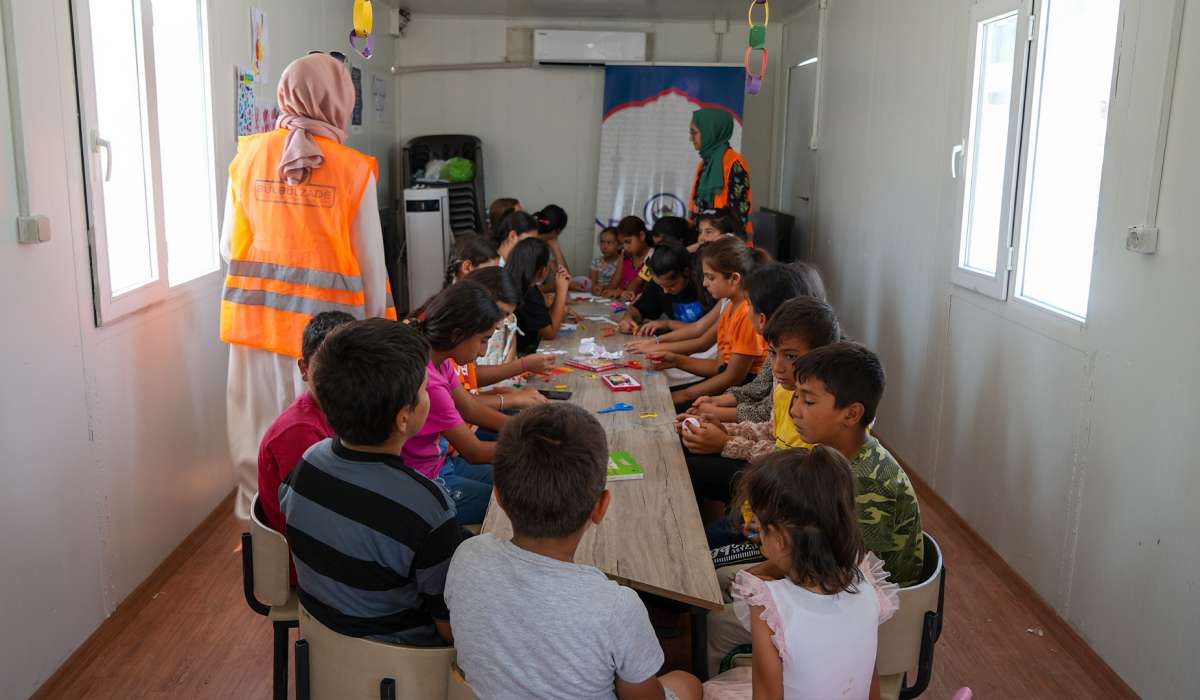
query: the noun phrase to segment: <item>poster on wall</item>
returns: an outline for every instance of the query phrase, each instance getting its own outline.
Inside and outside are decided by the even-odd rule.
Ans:
[[[252,68],[256,80],[261,83],[269,82],[267,16],[260,8],[252,7],[250,11],[250,21]]]
[[[274,130],[280,111],[274,93],[266,97],[261,96],[259,92],[267,92],[261,82],[255,79],[252,67],[237,66],[235,70],[236,110],[236,135],[240,137]]]
[[[363,121],[363,96],[362,73],[360,67],[351,67],[351,76],[354,87],[355,95],[355,102],[352,114],[351,124],[352,130],[356,133],[360,132]],[[355,130],[354,127],[360,127]]]
[[[700,157],[690,142],[688,131],[692,113],[703,106],[727,109],[733,115],[735,123],[731,146],[740,151],[745,82],[744,71],[741,67],[711,66],[606,66],[603,116],[601,130],[596,225],[601,228],[613,226],[626,215],[639,215],[650,225],[663,216],[685,216]]]
[[[254,129],[255,111],[255,82],[252,68],[235,67],[236,113],[236,136],[240,137],[256,133]]]

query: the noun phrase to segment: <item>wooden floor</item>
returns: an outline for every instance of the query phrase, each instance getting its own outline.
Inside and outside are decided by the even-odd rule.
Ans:
[[[242,529],[226,501],[221,512],[208,520],[123,606],[40,690],[36,698],[138,699],[269,698],[271,694],[271,625],[248,609],[242,597],[239,537]],[[1136,697],[1027,587],[937,496],[918,483],[925,527],[944,547],[948,571],[945,627],[936,651],[933,683],[923,698],[947,700],[958,687],[971,686],[977,698],[1117,698]],[[688,660],[688,636],[682,619],[683,633],[663,640],[670,667],[684,667]]]

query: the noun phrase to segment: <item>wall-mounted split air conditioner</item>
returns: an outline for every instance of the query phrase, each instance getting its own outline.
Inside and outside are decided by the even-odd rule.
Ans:
[[[641,62],[646,60],[647,34],[640,32],[558,30],[546,30],[536,29],[534,33],[534,62],[540,64],[589,64],[598,65],[617,62]]]

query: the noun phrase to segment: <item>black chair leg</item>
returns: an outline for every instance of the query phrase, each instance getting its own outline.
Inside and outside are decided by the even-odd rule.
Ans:
[[[310,700],[309,665],[309,648],[307,640],[301,639],[295,643],[295,650],[296,696],[297,700]]]
[[[286,623],[277,622],[273,623],[274,635],[273,689],[273,700],[287,700],[288,672],[289,627]]]
[[[380,700],[397,700],[396,689],[396,681],[392,678],[384,678],[380,683]]]

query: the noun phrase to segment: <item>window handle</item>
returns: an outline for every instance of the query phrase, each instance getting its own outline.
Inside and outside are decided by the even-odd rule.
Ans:
[[[100,153],[101,149],[105,150],[106,158],[106,162],[104,180],[106,182],[110,181],[113,161],[111,142],[100,137],[97,131],[92,130],[92,149],[94,153]]]
[[[958,159],[963,155],[965,148],[964,144],[961,143],[954,146],[952,150],[950,165],[951,174],[953,179],[957,179],[958,175],[957,170]]]

